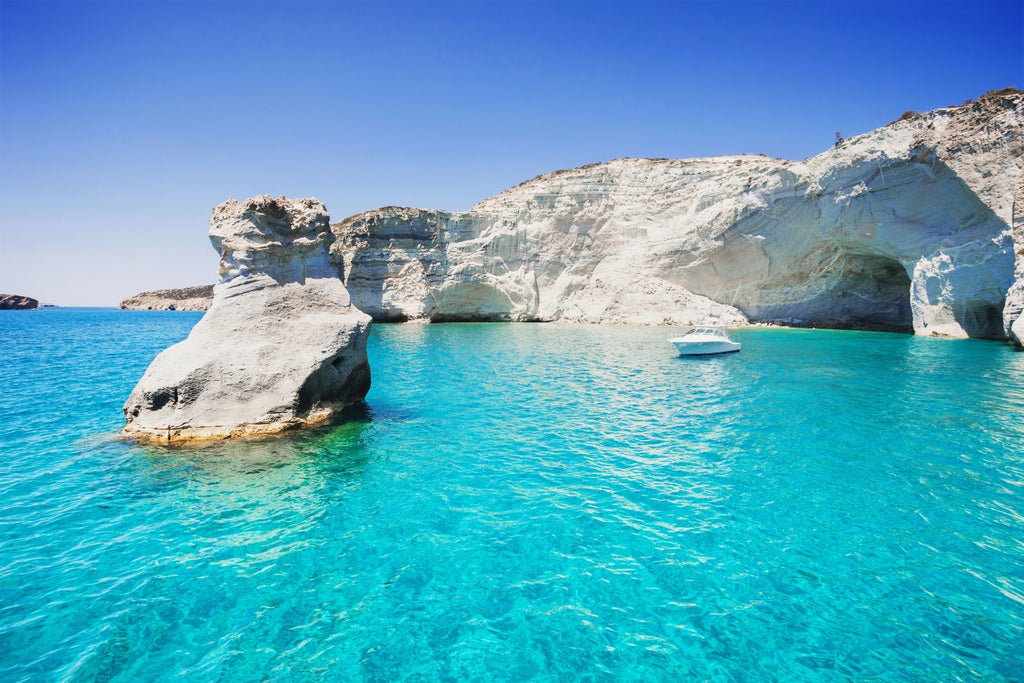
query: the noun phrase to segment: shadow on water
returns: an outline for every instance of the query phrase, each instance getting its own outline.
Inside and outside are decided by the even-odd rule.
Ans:
[[[705,363],[722,362],[726,362],[731,359],[737,359],[740,352],[723,353],[700,355],[687,355],[677,354],[675,359],[679,362],[700,362]]]

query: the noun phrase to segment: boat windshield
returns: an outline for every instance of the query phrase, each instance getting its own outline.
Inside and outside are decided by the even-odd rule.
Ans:
[[[702,326],[692,328],[688,334],[709,336],[722,337],[726,337],[725,333],[722,329],[713,327],[706,327]]]

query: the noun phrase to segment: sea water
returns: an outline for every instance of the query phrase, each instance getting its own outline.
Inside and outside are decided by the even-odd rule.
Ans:
[[[188,334],[199,313],[56,309],[0,315],[0,680],[377,681],[488,680],[523,681],[1024,681],[1024,356],[999,343],[857,332],[751,329],[735,332],[742,353],[682,359],[667,342],[668,328],[529,324],[374,326],[369,345],[374,387],[340,424],[266,440],[181,448],[145,446],[118,438],[123,402],[155,353]]]

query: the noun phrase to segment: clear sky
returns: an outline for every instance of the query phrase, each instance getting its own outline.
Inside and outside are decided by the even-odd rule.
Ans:
[[[175,0],[0,1],[0,290],[63,305],[112,305],[139,291],[214,282],[217,258],[206,236],[211,209],[223,200],[265,193],[324,200],[333,220],[388,204],[458,210],[541,173],[621,157],[695,157],[747,153],[801,160],[829,148],[837,130],[849,137],[882,126],[911,109],[922,112],[976,98],[988,90],[1024,86],[1024,0],[794,2],[707,0],[665,2],[502,0],[451,1]]]

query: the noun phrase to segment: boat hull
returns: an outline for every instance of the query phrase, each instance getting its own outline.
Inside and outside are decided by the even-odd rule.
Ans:
[[[680,355],[688,356],[699,355],[715,355],[736,352],[740,351],[740,343],[725,341],[693,341],[671,340]]]

